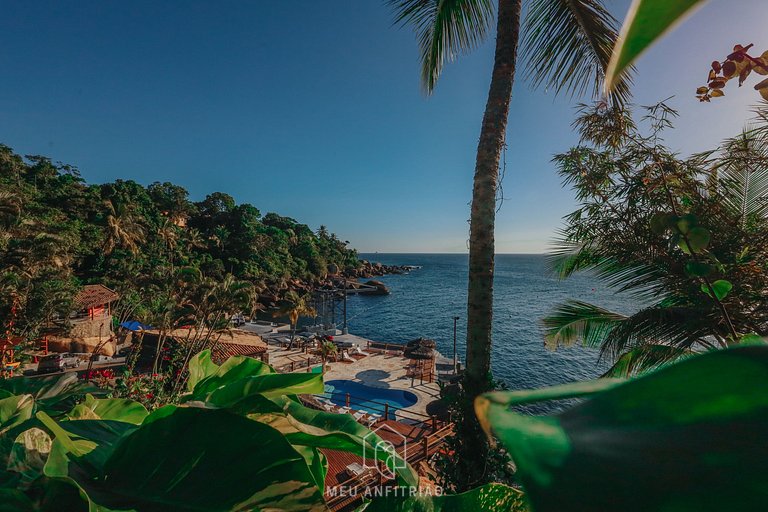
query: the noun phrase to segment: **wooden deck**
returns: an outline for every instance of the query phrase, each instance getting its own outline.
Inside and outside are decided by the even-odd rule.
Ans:
[[[332,510],[343,511],[354,509],[362,499],[366,488],[389,485],[393,483],[372,467],[372,460],[364,461],[362,457],[351,453],[334,450],[321,449],[327,458],[328,468],[325,482],[327,503]],[[381,420],[372,428],[383,440],[388,441],[394,446],[400,456],[406,459],[412,466],[432,456],[438,449],[452,429],[450,424],[430,424],[411,425],[393,420]],[[356,463],[362,466],[365,461],[370,468],[357,477],[349,471],[348,466]],[[334,493],[332,489],[343,485],[348,494],[341,495]],[[349,489],[356,489],[358,493],[349,493]]]

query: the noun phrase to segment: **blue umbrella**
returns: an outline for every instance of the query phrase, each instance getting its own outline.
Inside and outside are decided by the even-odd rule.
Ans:
[[[121,323],[120,326],[134,332],[145,330],[153,329],[152,327],[141,323],[137,321],[133,320],[134,321],[126,321]]]

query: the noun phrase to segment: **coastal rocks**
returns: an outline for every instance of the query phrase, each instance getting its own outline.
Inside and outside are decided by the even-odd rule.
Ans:
[[[375,289],[369,292],[370,295],[386,295],[390,293],[389,289],[382,282],[374,280],[368,280],[365,284],[374,288]]]
[[[278,284],[266,285],[259,291],[257,302],[260,309],[271,310],[277,308],[280,301],[288,292],[292,291],[302,295],[311,294],[314,290],[346,288],[356,293],[372,295],[385,295],[390,293],[387,287],[379,281],[371,280],[364,282],[357,281],[392,274],[403,274],[420,267],[406,266],[386,265],[361,259],[358,266],[348,266],[342,270],[335,264],[328,264],[328,275],[320,279],[304,279],[292,278],[283,281]]]
[[[378,262],[372,263],[366,260],[361,260],[359,268],[347,268],[344,273],[344,277],[355,278],[368,278],[382,276],[389,274],[400,274],[407,273],[410,269],[406,266],[384,265]]]

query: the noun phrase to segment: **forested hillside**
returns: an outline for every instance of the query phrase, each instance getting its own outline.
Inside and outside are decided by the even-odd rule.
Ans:
[[[157,322],[167,315],[175,316],[174,323],[184,314],[179,288],[195,286],[221,296],[223,286],[236,291],[243,308],[253,304],[261,291],[282,288],[287,279],[315,280],[323,277],[331,264],[341,269],[358,266],[357,253],[322,226],[315,234],[308,226],[274,213],[263,214],[250,203],[237,204],[230,195],[214,191],[199,202],[191,201],[185,188],[168,182],[144,186],[128,179],[102,184],[87,184],[76,168],[39,156],[21,157],[8,147],[0,144],[0,316],[8,333],[32,338],[52,318],[66,318],[72,307],[72,299],[82,284],[103,283],[122,295],[119,307],[131,316]]]

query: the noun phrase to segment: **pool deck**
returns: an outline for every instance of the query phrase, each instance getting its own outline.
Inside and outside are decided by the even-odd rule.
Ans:
[[[406,390],[415,394],[419,400],[413,405],[402,410],[425,415],[427,404],[439,397],[439,387],[436,382],[430,383],[412,379],[406,375],[410,359],[398,355],[369,352],[368,357],[356,358],[356,362],[327,362],[325,380],[350,380],[373,387]],[[307,360],[313,358],[313,354],[305,352],[300,348],[290,349],[276,345],[274,340],[287,340],[289,333],[285,331],[285,326],[281,326],[268,332],[265,327],[260,334],[268,344],[269,363],[276,368],[284,368],[292,363],[296,364],[296,371],[306,371]],[[366,350],[370,343],[379,343],[353,334],[341,334],[333,337],[336,342],[347,342]]]
[[[402,410],[412,412],[423,415],[427,415],[426,408],[427,404],[439,397],[439,387],[437,383],[420,382],[406,376],[409,359],[399,355],[373,353],[353,363],[333,362],[327,364],[326,369],[325,380],[348,380],[361,383],[373,387],[406,390],[415,394],[419,400],[413,405]],[[364,351],[368,340],[350,335],[336,337],[353,342],[352,337],[363,341],[359,344]]]

